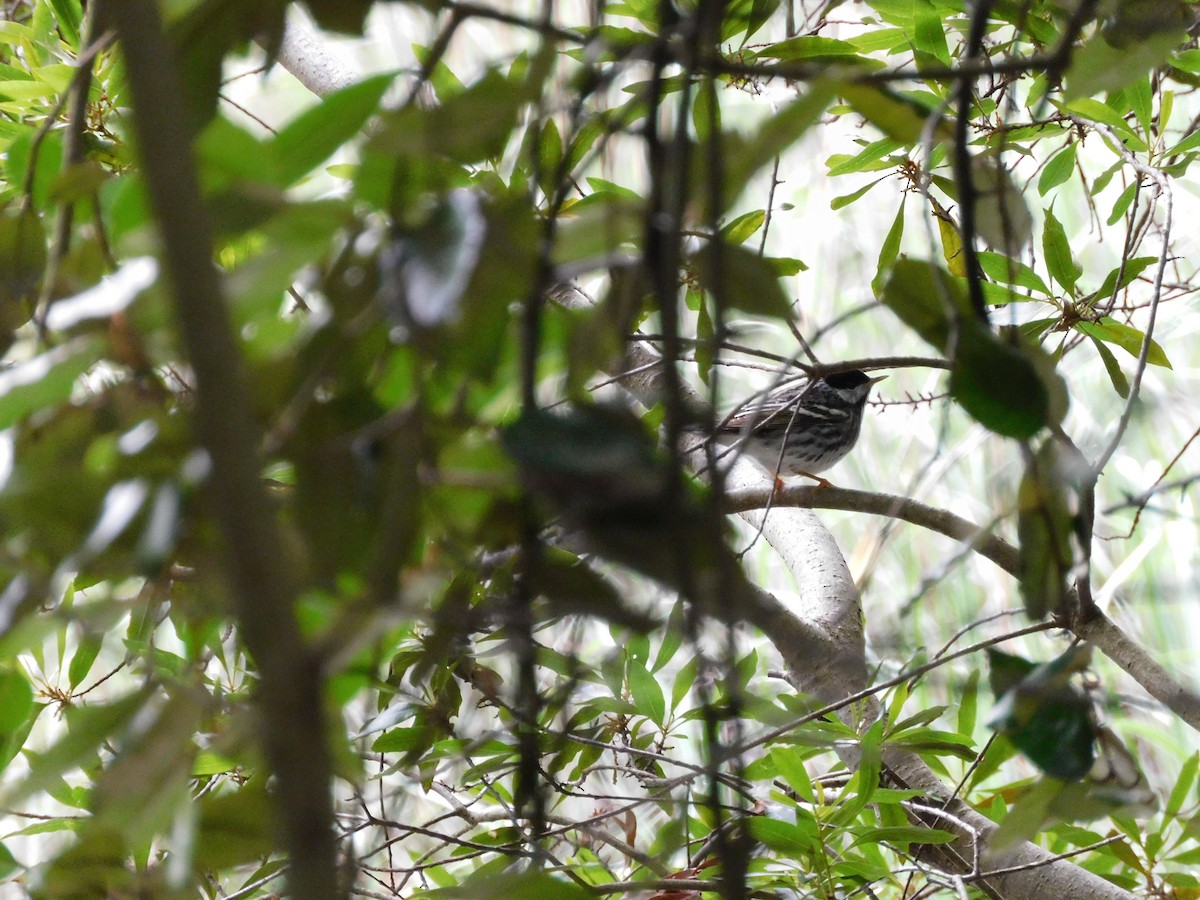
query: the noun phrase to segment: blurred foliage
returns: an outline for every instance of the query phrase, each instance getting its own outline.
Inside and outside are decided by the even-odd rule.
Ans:
[[[1057,435],[1074,396],[1058,367],[1065,353],[1095,354],[1122,399],[1144,363],[1170,371],[1169,350],[1144,333],[1146,286],[1162,287],[1161,255],[1138,255],[1165,178],[1185,180],[1200,151],[1194,101],[1200,54],[1188,32],[1194,4],[1112,0],[1079,21],[1074,4],[875,0],[823,7],[788,34],[792,3],[611,3],[595,22],[555,20],[427,0],[404,5],[452,43],[472,16],[532,47],[484,60],[480,74],[451,72],[443,43],[417,49],[423,85],[407,70],[361,78],[267,133],[221,98],[231,68],[279,52],[285,0],[190,0],[162,4],[184,79],[197,165],[263,436],[263,477],[298,568],[300,625],[323,656],[348,870],[371,896],[580,897],[609,882],[716,878],[711,847],[724,820],[704,798],[704,742],[800,722],[749,754],[712,795],[749,811],[732,835],[748,849],[745,881],[759,895],[910,897],[916,883],[953,894],[905,866],[948,833],[912,823],[914,793],[880,782],[882,750],[905,747],[960,784],[965,801],[1003,821],[1023,778],[1017,750],[1047,774],[1008,831],[1062,853],[1118,836],[1078,858],[1112,883],[1158,896],[1198,896],[1194,755],[1160,811],[1148,823],[1120,817],[1128,797],[1061,790],[1106,758],[1138,768],[1074,680],[1078,666],[992,656],[996,741],[976,733],[977,671],[952,707],[919,708],[903,684],[883,696],[887,718],[855,729],[770,679],[758,652],[712,652],[704,617],[735,618],[754,597],[712,495],[658,445],[659,426],[692,424],[679,397],[644,406],[589,399],[589,387],[621,370],[631,329],[670,330],[660,285],[687,286],[681,329],[700,385],[713,385],[728,313],[757,316],[781,330],[794,313],[786,281],[816,261],[763,255],[758,238],[771,222],[765,183],[777,158],[831,123],[852,122],[858,136],[823,161],[829,177],[854,181],[833,206],[845,210],[889,182],[901,197],[888,237],[863,269],[884,305],[883,328],[906,328],[947,360],[949,402],[994,434],[1026,443],[1026,473],[1010,504],[1023,554],[1018,587],[1032,618],[1061,613],[1087,560],[1078,462]],[[191,373],[178,347],[165,280],[127,285],[156,245],[134,149],[119,47],[97,52],[83,120],[68,115],[87,25],[81,0],[17,0],[0,23],[0,418],[12,460],[0,491],[0,803],[11,826],[0,844],[0,877],[39,896],[267,896],[284,870],[251,701],[256,675],[232,620],[204,458],[190,429]],[[517,875],[530,845],[513,818],[522,735],[532,734],[558,872]],[[1128,235],[1119,267],[1092,272],[1059,217],[1067,188],[1082,189],[1096,217]],[[961,104],[955,76],[974,9],[987,10],[981,64],[1007,68]],[[797,89],[750,128],[732,128],[720,116],[726,91],[761,92],[775,75]],[[302,5],[322,27],[358,35],[378,3],[312,0]],[[915,258],[901,248],[915,215],[927,219],[942,258]],[[594,285],[594,307],[547,302],[547,289],[575,278]],[[972,307],[964,254],[977,247],[985,316]],[[833,747],[856,746],[863,763],[850,772]],[[651,143],[649,178],[625,163]],[[522,664],[533,667],[535,702],[520,690]],[[971,193],[975,233],[965,235],[960,210]],[[952,174],[966,155],[969,185]]]

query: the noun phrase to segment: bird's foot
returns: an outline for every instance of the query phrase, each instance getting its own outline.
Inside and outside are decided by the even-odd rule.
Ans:
[[[815,488],[832,488],[833,484],[826,479],[814,474],[806,472],[800,472],[796,474],[811,479],[816,482]]]

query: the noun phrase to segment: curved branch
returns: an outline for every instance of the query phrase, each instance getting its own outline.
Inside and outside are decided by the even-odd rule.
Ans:
[[[954,514],[904,497],[831,487],[789,486],[774,494],[766,486],[727,493],[727,510],[740,513],[750,509],[798,507],[834,509],[892,517],[939,533],[964,543],[1014,577],[1019,573],[1019,550],[975,524]],[[1200,695],[1182,684],[1159,664],[1151,653],[1093,605],[1087,613],[1062,624],[1076,636],[1092,644],[1134,679],[1143,689],[1196,731],[1200,732]]]
[[[768,488],[758,487],[743,491],[729,491],[726,497],[728,511],[740,513],[747,510],[764,508],[769,504],[774,507],[797,507],[815,509],[832,509],[873,514],[902,520],[939,533],[965,544],[1014,577],[1018,575],[1019,553],[1017,548],[972,522],[947,511],[926,505],[907,497],[833,487],[796,485],[785,487],[773,494]]]

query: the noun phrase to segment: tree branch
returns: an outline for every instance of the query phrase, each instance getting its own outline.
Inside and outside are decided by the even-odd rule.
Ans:
[[[258,453],[259,439],[241,356],[227,312],[221,281],[212,261],[212,230],[197,180],[178,70],[154,0],[118,0],[104,3],[98,19],[116,29],[124,54],[143,174],[156,219],[182,340],[194,370],[196,385],[193,418],[196,435],[211,460],[210,500],[226,544],[227,571],[242,635],[260,670],[258,701],[267,760],[277,779],[277,814],[289,856],[288,895],[303,900],[337,897],[330,758],[323,716],[321,671],[316,657],[303,642],[293,612],[295,589],[278,524],[264,494]]]

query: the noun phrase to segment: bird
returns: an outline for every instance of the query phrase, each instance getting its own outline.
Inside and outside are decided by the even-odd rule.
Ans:
[[[831,468],[851,451],[859,436],[865,405],[872,387],[887,376],[870,377],[860,370],[849,370],[819,376],[799,388],[791,387],[773,393],[738,410],[717,427],[717,434],[740,436],[740,448],[776,476],[776,488],[783,476],[805,476],[828,488],[831,484],[818,474]]]

